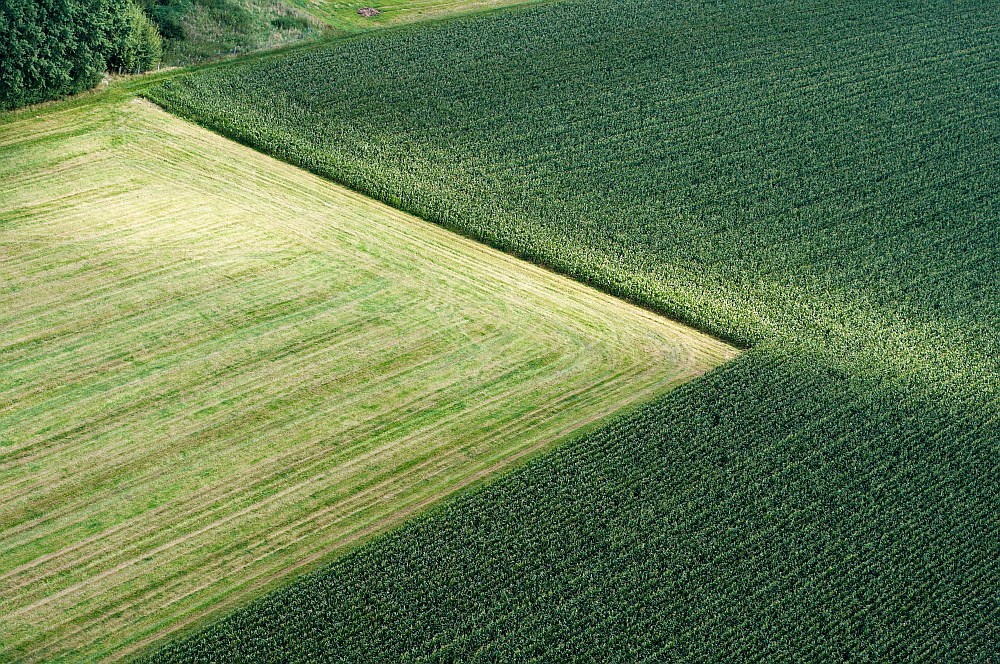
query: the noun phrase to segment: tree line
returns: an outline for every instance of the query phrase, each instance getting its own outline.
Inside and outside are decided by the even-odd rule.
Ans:
[[[117,73],[140,73],[156,65],[162,54],[162,40],[159,30],[139,5],[130,0],[0,0],[0,110],[7,110],[76,93],[96,86],[106,71]]]

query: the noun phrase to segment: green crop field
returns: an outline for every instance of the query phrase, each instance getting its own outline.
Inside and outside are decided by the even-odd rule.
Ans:
[[[0,468],[0,660],[86,660],[127,655],[276,586],[452,493],[628,408],[659,395],[738,354],[732,346],[372,201],[113,91],[8,117],[0,125]]]
[[[149,92],[166,107],[238,140],[405,210],[752,347],[741,359],[341,560],[157,655],[157,660],[352,661],[997,661],[1000,657],[1000,212],[1000,4],[994,0],[749,0],[745,2],[570,0],[425,26],[393,30],[176,79]]]

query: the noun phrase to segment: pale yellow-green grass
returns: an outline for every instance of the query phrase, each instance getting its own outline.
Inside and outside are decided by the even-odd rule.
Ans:
[[[0,660],[120,658],[215,616],[391,527],[411,514],[623,409],[652,398],[734,356],[735,350],[719,341],[391,209],[170,116],[145,101],[95,98],[7,117],[0,134]]]

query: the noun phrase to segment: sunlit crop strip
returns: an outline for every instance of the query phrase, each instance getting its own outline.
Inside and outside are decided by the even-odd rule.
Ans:
[[[364,198],[167,115],[147,102],[101,103],[14,120],[0,128],[4,186],[0,206],[0,635],[4,656],[27,660],[121,655],[245,600],[460,488],[625,407],[644,401],[735,355],[732,347]]]

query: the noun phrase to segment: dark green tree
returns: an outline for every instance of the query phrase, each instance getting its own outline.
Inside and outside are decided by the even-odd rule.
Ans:
[[[0,109],[9,109],[73,94],[97,85],[110,63],[132,71],[148,68],[159,58],[159,35],[133,3],[110,0],[0,0]]]

